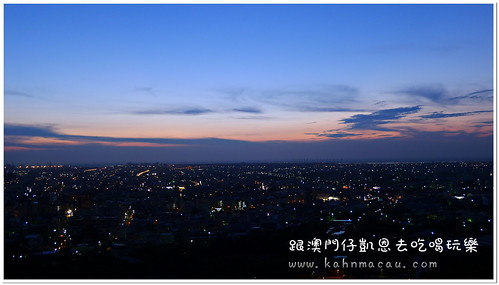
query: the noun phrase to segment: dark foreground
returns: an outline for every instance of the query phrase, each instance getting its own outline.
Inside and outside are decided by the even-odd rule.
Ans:
[[[334,164],[192,165],[123,165],[97,168],[83,167],[32,167],[6,166],[5,171],[5,279],[266,279],[324,278],[469,279],[493,279],[493,225],[492,162],[458,162],[453,163]],[[390,244],[382,244],[385,238]]]

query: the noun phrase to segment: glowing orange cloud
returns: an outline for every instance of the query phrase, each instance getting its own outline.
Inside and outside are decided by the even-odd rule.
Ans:
[[[5,146],[4,149],[4,151],[24,151],[41,150],[46,150],[48,149],[42,148],[32,148],[28,147],[14,146]]]
[[[36,137],[12,137],[14,142],[23,144],[34,145],[74,145],[97,144],[106,145],[110,146],[131,147],[176,147],[185,146],[187,145],[177,144],[151,143],[149,142],[110,142],[104,141],[83,139],[81,140],[69,140],[56,138]],[[18,147],[17,151],[18,150],[33,150],[33,148]],[[14,148],[10,150],[15,150]]]
[[[34,145],[80,145],[88,143],[84,141],[67,140],[55,138],[37,137],[23,137],[17,140],[18,143]]]

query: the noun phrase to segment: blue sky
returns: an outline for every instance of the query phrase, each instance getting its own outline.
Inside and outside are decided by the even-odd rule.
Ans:
[[[493,6],[484,4],[466,5],[437,4],[395,5],[391,4],[261,5],[9,5],[4,8],[5,30],[4,102],[5,116],[5,161],[14,163],[57,162],[65,163],[254,161],[319,160],[395,160],[492,159],[493,79]]]

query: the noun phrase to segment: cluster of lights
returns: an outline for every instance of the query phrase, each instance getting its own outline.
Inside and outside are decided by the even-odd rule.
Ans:
[[[61,168],[64,166],[62,165],[31,165],[32,166],[28,165],[24,166],[19,166],[16,168],[20,169],[24,168],[26,169],[30,169],[47,168]]]

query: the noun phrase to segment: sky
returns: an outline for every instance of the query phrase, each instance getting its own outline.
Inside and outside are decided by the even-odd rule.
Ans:
[[[187,163],[237,162],[490,160],[493,155],[493,57],[494,53],[493,36],[494,17],[492,4],[250,4],[174,4],[100,4],[86,5],[64,4],[5,4],[4,9],[4,162],[17,164],[52,163],[72,164],[143,162]]]

